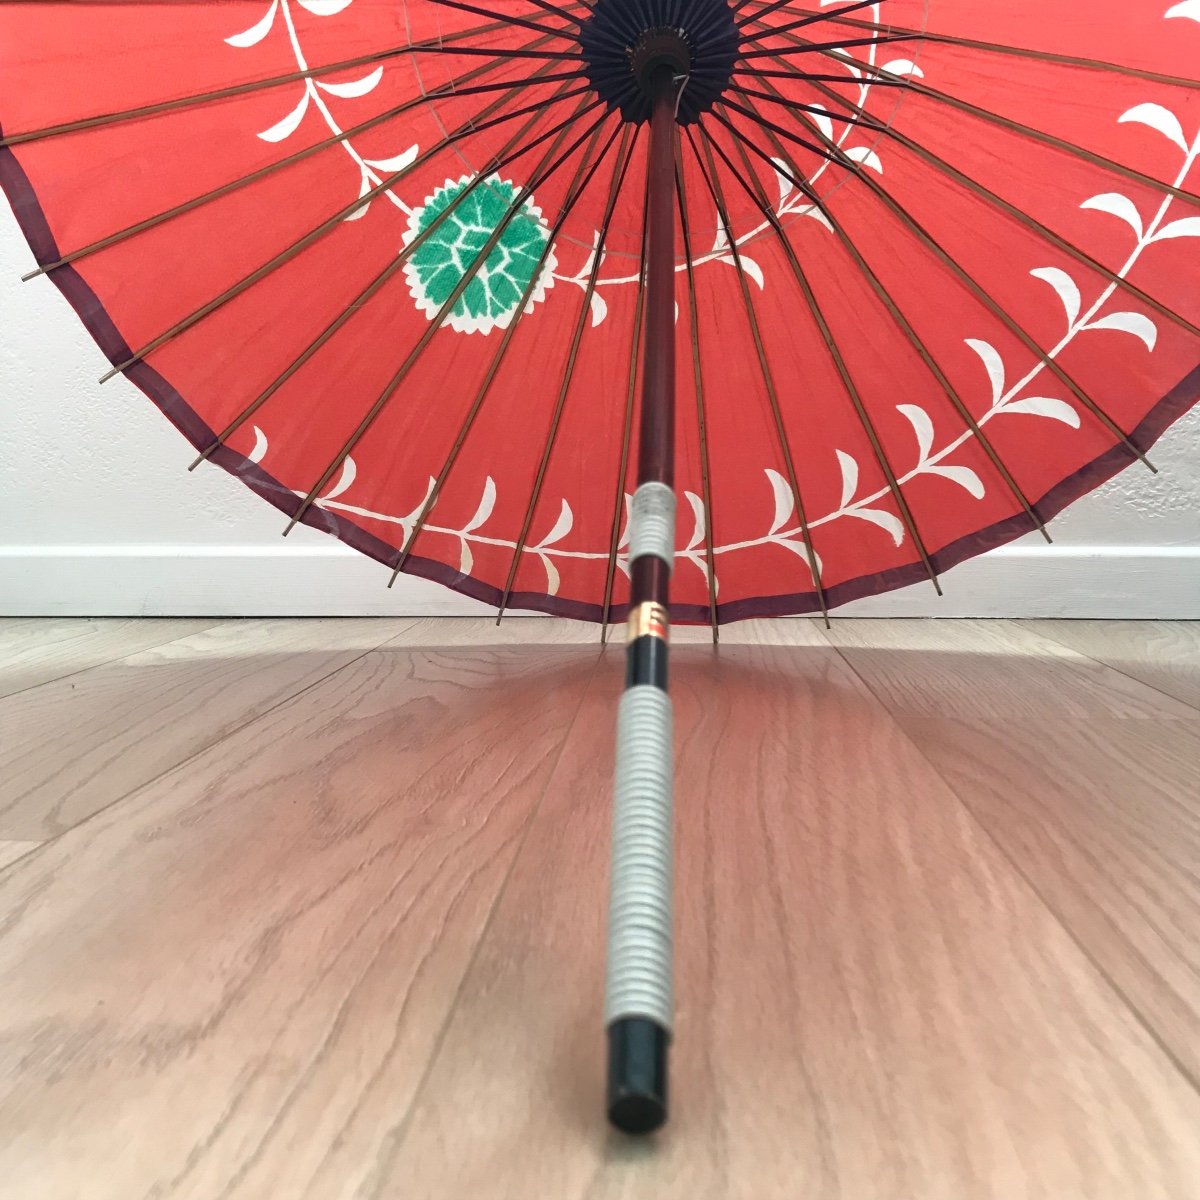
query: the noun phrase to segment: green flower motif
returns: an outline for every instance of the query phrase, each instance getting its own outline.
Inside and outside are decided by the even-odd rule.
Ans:
[[[410,290],[419,308],[434,319],[492,238],[519,193],[512,183],[493,176],[465,195],[473,180],[469,175],[455,182],[449,180],[410,216],[406,245],[426,230],[453,205],[453,210],[404,264]],[[526,200],[450,311],[445,323],[458,332],[486,334],[497,328],[507,329],[537,271],[550,234],[540,211],[530,200]],[[552,251],[547,257],[529,299],[528,310],[544,299],[557,265]]]

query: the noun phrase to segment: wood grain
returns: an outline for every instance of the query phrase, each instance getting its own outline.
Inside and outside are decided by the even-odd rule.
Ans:
[[[478,617],[430,618],[415,619],[401,635],[391,641],[390,648],[410,648],[435,646],[460,647],[498,645],[579,645],[599,648],[600,631],[597,625],[561,619],[533,616],[506,616],[498,626],[494,616]]]
[[[621,684],[621,647],[599,652],[594,628],[521,620],[518,647],[487,647],[519,623],[238,621],[0,699],[0,968],[0,1196],[34,1200],[675,1200],[1194,1200],[1199,1176],[1200,836],[1195,785],[1200,717],[1162,678],[1182,676],[1144,630],[1111,630],[1102,665],[1096,643],[1056,641],[1056,627],[999,622],[753,622],[724,631],[719,650],[699,628],[676,637],[679,1012],[670,1126],[640,1144],[607,1132],[602,1119],[601,991],[614,711]]]
[[[679,992],[672,1123],[655,1142],[631,1143],[601,1128],[602,1048],[600,1005],[608,780],[596,764],[609,761],[615,681],[588,697],[410,1117],[379,1113],[387,1133],[373,1148],[365,1135],[306,1196],[331,1196],[335,1177],[349,1180],[354,1198],[692,1197],[728,1200],[890,1200],[1191,1198],[1200,1172],[1200,1098],[880,705],[830,651],[729,649],[677,653]]]
[[[434,646],[525,645],[598,645],[600,638],[598,626],[563,619],[518,616],[505,618],[499,626],[490,617],[430,618],[415,620],[411,626],[389,643],[390,648]],[[721,643],[729,645],[825,645],[813,621],[806,618],[785,618],[774,620],[751,620],[724,627],[721,632]],[[709,626],[674,626],[671,641],[677,645],[712,645],[712,633]],[[609,644],[619,652],[624,640],[624,627],[615,625],[609,628]]]
[[[988,722],[906,719],[903,726],[1075,937],[1159,1037],[1196,1084],[1200,1087],[1200,799],[1195,786],[1200,758],[1200,721],[1124,721]]]
[[[231,622],[0,700],[0,837],[15,840],[42,840],[57,835],[408,627],[408,621],[315,620]]]
[[[807,618],[779,618],[774,620],[756,619],[742,621],[722,627],[720,631],[720,646],[739,646],[748,645],[810,647],[827,645],[815,621]],[[699,625],[673,628],[672,635],[673,645],[712,645],[711,629]]]
[[[919,621],[857,620],[836,622],[825,635],[855,670],[868,677],[872,687],[897,714],[988,719],[1117,717],[1154,719],[1193,717],[1194,711],[1182,702],[1037,633],[1023,623],[1008,621]]]
[[[1200,710],[1200,622],[1102,621],[1040,621],[1027,623],[1035,633],[1116,669]]]
[[[34,841],[0,841],[0,870],[37,848],[41,843]]]
[[[595,652],[493,650],[455,653],[370,653],[7,871],[0,882],[0,1124],[0,1173],[6,1195],[54,1200],[280,1198],[307,1194],[296,1186],[367,1133],[376,1142],[409,1103],[531,813],[541,796],[596,662]],[[312,1195],[349,1196],[336,1176]]]
[[[116,660],[149,648],[186,637],[220,623],[214,620],[120,619],[49,619],[0,623],[0,697]]]

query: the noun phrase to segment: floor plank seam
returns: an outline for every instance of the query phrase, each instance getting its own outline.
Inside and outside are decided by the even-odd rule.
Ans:
[[[282,707],[292,703],[312,689],[324,683],[340,672],[360,661],[377,650],[377,646],[362,651],[300,689],[285,696],[248,719],[232,726],[211,740],[199,746],[178,762],[141,781],[128,791],[113,799],[78,822],[42,840],[40,845],[16,861],[19,862],[55,843],[64,836],[86,826],[95,819],[137,796],[141,792],[182,769],[210,750],[278,711]],[[8,867],[0,869],[0,878]]]
[[[1076,649],[1048,633],[1038,632],[1036,636],[1041,637],[1070,652],[1077,655],[1086,662],[1101,668],[1112,670],[1142,687],[1146,687],[1166,699],[1190,708],[1200,717],[1200,706],[1192,703],[1168,692],[1154,684],[1131,674],[1113,663],[1101,660]],[[1171,719],[1165,717],[1160,719]]]
[[[905,736],[943,780],[966,810],[971,820],[983,833],[1062,929],[1102,980],[1172,1065],[1195,1092],[1200,1096],[1200,1078],[1181,1059],[1107,970],[1075,932],[1060,912],[1046,897],[1030,876],[1004,847],[970,805],[941,773],[920,747],[905,732]]]
[[[140,646],[124,654],[102,660],[49,679],[44,679],[9,692],[0,693],[0,703],[52,684],[56,684],[100,668],[113,666],[143,653],[158,650],[202,633],[207,633],[228,622],[216,620],[213,624],[168,638],[161,642]]]
[[[914,738],[912,738],[886,702],[840,649],[834,646],[848,668],[889,715],[906,741],[944,784],[962,807],[971,823],[981,832],[1065,934],[1107,987],[1193,1091],[1200,1095],[1200,1079],[1179,1057],[1075,932],[1054,904],[1050,902],[1026,871],[993,833],[988,825]]]
[[[525,848],[530,834],[542,809],[576,723],[587,699],[599,676],[599,670],[605,659],[602,653],[594,661],[586,683],[581,689],[579,701],[564,734],[547,776],[547,781],[519,832],[517,846],[465,964],[454,993],[446,1006],[446,1012],[435,1036],[424,1068],[404,1113],[393,1129],[385,1135],[389,1145],[385,1157],[377,1160],[370,1175],[365,1180],[358,1194],[368,1200],[378,1200],[385,1181],[387,1167],[403,1147],[412,1118],[418,1110],[458,1008],[463,988],[477,961]]]

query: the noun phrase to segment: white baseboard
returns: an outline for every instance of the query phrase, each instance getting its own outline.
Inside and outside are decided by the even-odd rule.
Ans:
[[[0,616],[415,616],[483,614],[493,610],[434,584],[405,576],[389,591],[386,569],[339,545],[304,547],[119,545],[115,546],[0,546]],[[927,583],[837,609],[838,616],[1184,619],[1200,619],[1200,546],[1160,547],[1044,547],[1024,544],[1005,547],[959,566],[943,578],[944,598],[939,599]]]

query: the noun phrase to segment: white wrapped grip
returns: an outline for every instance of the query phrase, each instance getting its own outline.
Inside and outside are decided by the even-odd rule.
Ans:
[[[675,539],[676,498],[672,489],[664,483],[641,483],[632,498],[630,523],[629,561],[633,562],[642,557],[655,556],[663,560],[669,568],[673,566]]]
[[[672,781],[673,769],[671,704],[666,692],[652,686],[637,686],[626,690],[619,705],[605,1011],[605,1025],[626,1017],[647,1017],[670,1030],[673,1022],[672,951],[673,908],[672,903],[673,851]]]

